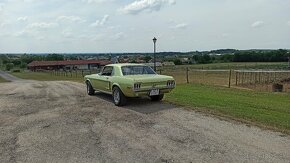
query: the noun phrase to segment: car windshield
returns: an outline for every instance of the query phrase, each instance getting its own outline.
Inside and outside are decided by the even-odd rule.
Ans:
[[[156,74],[152,68],[148,66],[141,66],[137,65],[139,66],[124,66],[120,69],[122,69],[122,72],[124,76],[127,75],[137,75],[152,74]]]

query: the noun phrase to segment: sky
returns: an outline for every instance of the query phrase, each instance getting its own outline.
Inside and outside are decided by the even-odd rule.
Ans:
[[[157,37],[157,51],[182,51],[180,52],[209,50],[229,48],[238,49],[290,49],[290,0],[0,0],[0,53],[108,53],[131,52],[153,52],[153,37]]]

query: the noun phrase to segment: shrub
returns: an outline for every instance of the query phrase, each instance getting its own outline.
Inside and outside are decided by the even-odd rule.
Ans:
[[[6,70],[9,71],[12,69],[13,69],[14,65],[13,63],[7,63],[6,66]]]
[[[12,72],[16,72],[17,73],[21,72],[20,69],[15,69],[13,70],[12,71]]]

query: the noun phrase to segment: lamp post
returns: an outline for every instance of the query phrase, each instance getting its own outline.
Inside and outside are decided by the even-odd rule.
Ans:
[[[154,46],[154,70],[156,73],[156,42],[157,40],[154,36],[153,40]]]
[[[288,58],[288,69],[290,69],[290,58],[289,51],[287,52]]]
[[[290,69],[290,57],[288,57],[288,69]]]

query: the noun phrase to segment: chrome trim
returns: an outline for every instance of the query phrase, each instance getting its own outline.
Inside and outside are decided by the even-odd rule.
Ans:
[[[164,88],[160,88],[156,87],[154,88],[146,89],[135,91],[134,90],[135,93],[142,92],[147,92],[152,90],[153,89],[165,90],[168,89],[174,89],[174,87],[172,88],[167,88],[169,87]]]
[[[112,92],[99,90],[100,89],[95,89],[95,90],[103,93],[112,95]]]

